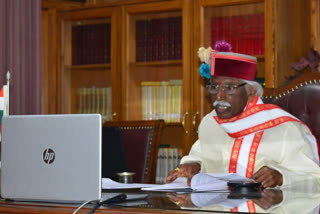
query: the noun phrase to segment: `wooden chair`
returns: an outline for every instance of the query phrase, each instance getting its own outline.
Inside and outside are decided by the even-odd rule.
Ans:
[[[299,77],[291,81],[287,85],[274,89],[265,89],[263,99],[264,103],[270,103],[275,104],[279,106],[293,115],[298,118],[306,124],[307,124],[317,139],[318,147],[320,142],[320,72],[307,72]]]
[[[124,151],[127,163],[128,171],[136,173],[134,182],[143,183],[155,183],[156,166],[157,162],[157,156],[162,133],[164,125],[164,120],[153,120],[151,121],[123,121],[107,122],[103,124],[103,127],[119,127],[121,135]]]

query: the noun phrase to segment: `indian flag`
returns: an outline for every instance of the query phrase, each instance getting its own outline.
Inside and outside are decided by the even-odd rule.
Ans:
[[[2,125],[2,117],[5,115],[9,115],[9,84],[5,85],[4,85],[0,91],[0,133],[1,133]],[[1,134],[0,135],[0,142],[1,140]]]

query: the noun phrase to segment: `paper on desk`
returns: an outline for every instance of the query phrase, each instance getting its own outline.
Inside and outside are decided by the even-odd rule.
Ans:
[[[149,187],[142,188],[142,190],[153,191],[186,191],[190,192],[191,191],[195,192],[206,191],[217,191],[226,190],[228,189],[227,182],[231,180],[246,181],[252,181],[252,179],[249,179],[239,175],[232,173],[223,174],[221,173],[199,173],[192,177],[190,188],[187,184],[187,178],[183,177],[180,177],[171,183]]]
[[[150,191],[185,191],[192,191],[192,190],[187,184],[187,178],[185,177],[178,177],[177,179],[170,183],[166,184],[158,185],[151,187],[140,188],[143,190]]]
[[[206,174],[219,179],[229,181],[254,181],[253,179],[247,178],[237,174],[233,173],[204,173],[202,174]]]
[[[150,187],[157,186],[159,185],[152,184],[148,184],[134,183],[128,184],[116,182],[112,180],[109,178],[102,178],[102,189],[130,189],[135,188]]]
[[[205,193],[191,193],[191,200],[194,205],[198,207],[205,207],[215,205],[220,205],[225,207],[231,209],[235,207],[238,207],[242,204],[248,201],[246,200],[248,199],[229,199],[228,197],[229,193],[221,193],[211,192],[207,192]]]

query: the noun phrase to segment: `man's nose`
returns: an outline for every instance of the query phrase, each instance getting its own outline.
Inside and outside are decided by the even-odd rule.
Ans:
[[[216,96],[217,101],[218,100],[221,100],[225,99],[225,93],[223,89],[221,88],[220,87]]]

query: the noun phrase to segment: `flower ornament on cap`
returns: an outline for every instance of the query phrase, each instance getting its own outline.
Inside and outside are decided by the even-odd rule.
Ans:
[[[257,60],[256,57],[251,56],[232,52],[231,51],[232,48],[230,44],[223,40],[221,41],[217,41],[215,45],[215,49],[213,51],[210,47],[206,49],[202,47],[199,48],[198,55],[200,59],[203,63],[200,67],[199,70],[200,75],[208,79],[212,76],[223,76],[243,79],[253,81],[255,78]]]

